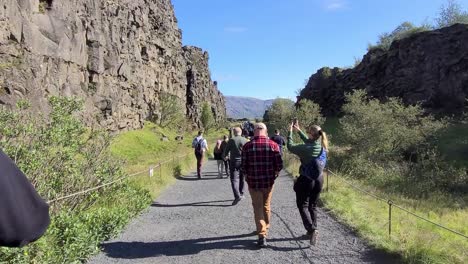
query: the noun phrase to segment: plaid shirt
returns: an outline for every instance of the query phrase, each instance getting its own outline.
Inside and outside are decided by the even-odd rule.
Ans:
[[[246,174],[246,180],[250,188],[255,189],[262,189],[272,187],[279,172],[283,167],[283,163],[278,144],[266,137],[262,136],[255,136],[253,140],[245,144],[242,151],[242,169],[245,176]]]

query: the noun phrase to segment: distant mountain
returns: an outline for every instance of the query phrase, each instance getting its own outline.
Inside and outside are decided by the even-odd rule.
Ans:
[[[238,119],[245,118],[262,118],[267,107],[272,104],[273,100],[263,100],[255,98],[248,97],[232,96],[225,96],[226,102],[227,117],[232,118]]]

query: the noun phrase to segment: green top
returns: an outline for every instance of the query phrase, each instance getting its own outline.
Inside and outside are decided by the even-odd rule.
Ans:
[[[307,137],[308,136],[301,131],[298,131],[300,137],[304,143],[302,144],[293,144],[292,131],[289,131],[287,139],[287,147],[289,151],[296,155],[300,158],[302,163],[307,162],[319,156],[322,148],[321,144],[319,140],[312,140]]]
[[[247,144],[247,139],[241,136],[235,136],[229,140],[225,149],[224,148],[223,157],[227,157],[230,152],[230,158],[232,159],[241,158],[241,152],[243,147],[246,142]]]

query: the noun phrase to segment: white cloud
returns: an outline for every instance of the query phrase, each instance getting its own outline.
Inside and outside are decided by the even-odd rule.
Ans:
[[[237,33],[241,33],[247,31],[247,28],[246,27],[236,26],[228,26],[230,27],[225,27],[224,30],[226,32]]]
[[[347,4],[345,0],[325,0],[324,5],[325,9],[330,10],[332,11],[341,9],[345,8]]]

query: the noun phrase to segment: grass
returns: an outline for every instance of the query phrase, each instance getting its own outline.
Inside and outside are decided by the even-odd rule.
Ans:
[[[400,209],[393,207],[392,214],[392,236],[388,235],[388,204],[357,191],[344,183],[342,176],[330,176],[330,182],[325,182],[324,186],[329,186],[329,192],[324,191],[321,197],[325,205],[335,215],[358,232],[358,234],[374,246],[390,252],[400,254],[406,263],[468,263],[468,240],[410,215]],[[415,200],[396,195],[389,197],[387,193],[382,192],[358,180],[351,183],[386,199],[390,199],[395,203],[421,216],[468,235],[468,226],[465,221],[468,217],[468,209],[464,202],[459,206],[447,207],[448,203],[453,202],[449,196],[435,193],[431,200]],[[285,155],[286,170],[297,176],[299,161],[291,155]]]
[[[344,220],[349,225],[357,230],[359,234],[372,244],[377,247],[401,254],[406,263],[466,263],[468,259],[468,243],[467,239],[449,232],[417,218],[393,206],[392,215],[392,233],[389,237],[388,230],[389,206],[385,202],[377,200],[353,189],[340,180],[339,175],[330,185],[330,191],[324,193],[322,197],[327,208]],[[392,199],[396,204],[400,205],[421,216],[463,233],[468,234],[468,228],[465,224],[468,217],[468,209],[448,210],[438,208],[436,203],[422,203],[418,206],[414,206],[403,198],[393,197]],[[383,193],[373,189],[372,193],[385,197]],[[354,184],[362,186],[362,182],[354,182]],[[367,185],[364,189],[372,189]]]
[[[134,181],[137,185],[149,190],[153,198],[157,197],[164,187],[174,182],[177,176],[194,169],[196,163],[191,146],[192,141],[198,131],[184,134],[184,139],[176,142],[175,138],[178,134],[170,129],[166,128],[162,128],[152,123],[147,122],[143,129],[125,132],[116,137],[111,146],[111,153],[125,162],[125,169],[127,173],[131,174],[142,171],[144,172],[134,177]],[[215,143],[216,139],[222,138],[224,130],[213,130],[206,136],[210,149],[207,156],[211,157],[213,147]],[[153,170],[153,177],[149,177],[149,168],[156,166]],[[167,136],[168,141],[161,141],[162,136]]]
[[[123,159],[126,163],[127,172],[131,173],[172,157],[175,150],[178,154],[188,152],[191,146],[191,138],[185,137],[183,141],[175,141],[174,139],[177,134],[169,129],[164,129],[159,127],[152,123],[147,122],[143,129],[130,131],[119,134],[113,141],[111,147],[111,153],[118,158]],[[163,136],[167,137],[169,141],[163,141],[161,140]]]

